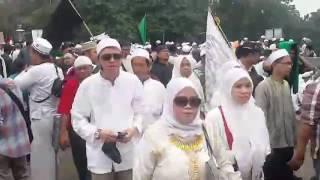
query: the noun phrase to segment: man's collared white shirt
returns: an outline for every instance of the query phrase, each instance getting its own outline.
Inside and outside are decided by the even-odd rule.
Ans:
[[[74,129],[82,138],[86,140],[86,144],[88,164],[88,169],[95,174],[103,174],[110,173],[113,167],[116,172],[132,169],[133,165],[133,155],[134,145],[133,141],[126,144],[118,143],[116,144],[120,152],[122,160],[121,164],[112,163],[114,162],[105,155],[101,149],[104,142],[95,138],[95,134],[98,129],[105,129],[112,130],[114,133],[121,132],[129,128],[137,127],[141,133],[142,125],[142,120],[141,115],[143,111],[143,86],[139,79],[134,75],[126,72],[120,71],[119,75],[113,84],[109,81],[103,78],[100,73],[95,74],[85,80],[81,83],[76,95],[71,112],[72,118],[72,124]]]

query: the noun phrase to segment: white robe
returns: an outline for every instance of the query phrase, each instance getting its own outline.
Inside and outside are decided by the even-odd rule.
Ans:
[[[188,155],[183,151],[179,149],[173,144],[170,142],[169,133],[170,135],[169,128],[165,125],[164,121],[158,121],[149,127],[150,128],[145,132],[144,136],[138,145],[137,150],[135,155],[136,159],[134,164],[133,175],[134,175],[133,180],[189,180],[190,178],[189,172],[189,168],[190,164]],[[209,158],[207,153],[205,150],[205,146],[203,143],[203,149],[200,151],[195,153],[199,167],[200,172],[201,180],[204,180],[205,172],[205,163]]]
[[[30,117],[32,121],[31,126],[34,138],[31,147],[31,179],[34,180],[55,180],[55,154],[54,149],[52,145],[53,123],[53,117],[56,112],[57,107],[58,99],[52,96],[47,100],[41,103],[33,102],[42,100],[48,97],[51,93],[51,89],[54,81],[57,77],[56,70],[52,63],[46,63],[32,67],[27,71],[23,72],[17,76],[14,80],[19,87],[24,90],[29,90],[30,94],[29,103],[30,101]],[[63,78],[62,70],[59,68],[59,74],[60,78]]]
[[[219,108],[215,108],[207,114],[206,120],[206,127],[209,135],[210,141],[214,141],[217,139],[222,139],[224,143],[222,145],[229,155],[230,160],[236,160],[243,179],[246,180],[260,180],[260,178],[263,174],[262,167],[265,161],[266,156],[270,153],[270,146],[269,135],[263,111],[255,105],[252,97],[244,104],[240,104],[234,100],[232,93],[232,89],[235,83],[244,78],[250,79],[248,72],[241,68],[237,67],[233,67],[226,72],[222,78],[219,89],[220,99],[218,106],[222,107],[226,123],[233,137],[232,149],[229,148],[222,116]],[[251,83],[251,87],[253,87],[252,82]]]
[[[150,77],[148,80],[144,81],[143,85],[144,93],[144,100],[145,114],[143,122],[143,129],[145,129],[150,125],[152,124],[161,117],[163,111],[163,107],[165,99],[165,95],[166,93],[165,88],[161,82],[152,79]]]

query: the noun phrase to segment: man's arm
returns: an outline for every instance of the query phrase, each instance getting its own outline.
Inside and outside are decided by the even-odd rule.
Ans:
[[[289,165],[292,169],[296,170],[300,168],[303,163],[306,149],[306,147],[312,135],[313,128],[318,122],[319,124],[320,112],[320,84],[311,84],[309,85],[308,85],[304,93],[301,109],[301,120],[299,125],[298,136],[297,140],[298,140],[293,158],[292,159],[289,163]]]
[[[256,87],[255,92],[255,101],[256,105],[260,107],[264,113],[266,117],[268,105],[268,98],[267,94],[266,90],[267,92],[267,86],[266,88],[265,83],[262,82]]]
[[[32,67],[27,71],[25,71],[18,75],[14,80],[15,83],[23,90],[27,90],[29,88],[38,81],[38,79],[39,75],[35,72],[33,68]]]

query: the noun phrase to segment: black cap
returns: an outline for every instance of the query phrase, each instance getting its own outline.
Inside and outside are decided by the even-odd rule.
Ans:
[[[156,48],[156,52],[158,53],[164,50],[167,50],[168,52],[168,47],[165,45],[161,45]]]

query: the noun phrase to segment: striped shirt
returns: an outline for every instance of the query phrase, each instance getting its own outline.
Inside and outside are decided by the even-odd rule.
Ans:
[[[304,92],[301,109],[301,118],[302,122],[303,122],[310,125],[314,127],[314,132],[311,134],[313,134],[311,138],[311,148],[313,155],[314,158],[317,158],[319,154],[320,144],[320,83],[312,83],[307,86]]]
[[[7,156],[7,157],[16,158],[24,156],[30,153],[30,146],[27,129],[25,121],[17,105],[11,99],[7,94],[7,93],[0,89],[0,119],[2,120],[2,124],[0,124],[0,155]],[[20,90],[16,89],[11,89],[21,100],[22,98],[22,94]]]

